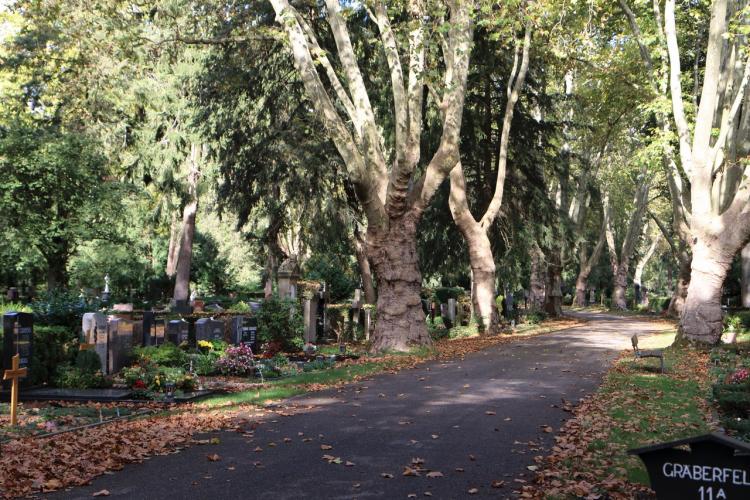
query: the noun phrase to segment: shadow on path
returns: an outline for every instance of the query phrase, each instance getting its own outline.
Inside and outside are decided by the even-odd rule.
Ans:
[[[574,402],[596,389],[606,368],[619,350],[629,348],[632,334],[646,335],[670,329],[663,324],[602,314],[573,313],[590,321],[586,325],[498,346],[447,362],[432,362],[395,374],[384,374],[339,390],[324,391],[288,400],[291,405],[310,408],[296,415],[268,420],[256,427],[254,439],[237,432],[216,432],[221,444],[193,447],[173,456],[155,457],[143,463],[127,466],[123,471],[95,479],[90,486],[48,495],[53,498],[90,498],[93,492],[106,488],[112,497],[135,499],[242,498],[278,500],[291,499],[407,498],[412,493],[423,499],[426,491],[434,498],[449,499],[466,497],[470,488],[477,488],[479,497],[509,498],[521,484],[513,480],[524,476],[535,455],[542,455],[553,442],[548,425],[556,431],[569,415],[560,408],[563,400]],[[404,477],[402,473],[415,457],[424,460],[423,468],[443,473],[443,477]],[[322,456],[340,457],[342,464],[328,463]],[[221,461],[208,462],[207,454],[220,454]],[[491,488],[492,481],[506,481],[502,489]],[[320,445],[331,445],[332,449],[323,451]]]

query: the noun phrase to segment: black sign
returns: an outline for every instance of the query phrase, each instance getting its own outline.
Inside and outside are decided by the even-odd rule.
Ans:
[[[256,318],[247,318],[242,327],[241,334],[241,343],[245,344],[249,344],[254,350],[257,343],[257,331],[258,327]]]
[[[718,433],[706,435],[632,450],[628,453],[638,455],[645,464],[649,474],[651,485],[659,500],[686,500],[690,499],[709,500],[750,499],[750,445]]]
[[[33,344],[33,315],[29,313],[17,312],[10,312],[3,315],[3,369],[11,369],[12,361],[12,357],[17,354],[19,355],[19,368],[29,368],[31,363]]]
[[[187,322],[180,320],[171,320],[167,325],[167,341],[177,345],[188,340],[189,332],[189,326]]]

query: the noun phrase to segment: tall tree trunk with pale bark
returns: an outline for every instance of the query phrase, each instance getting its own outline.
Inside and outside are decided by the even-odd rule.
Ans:
[[[516,104],[523,86],[528,68],[531,37],[531,27],[527,26],[522,46],[516,45],[514,62],[507,86],[507,99],[500,139],[496,182],[494,194],[484,215],[478,220],[471,214],[462,164],[460,160],[450,172],[451,187],[449,201],[449,206],[454,220],[468,246],[472,280],[471,296],[474,315],[478,323],[480,333],[495,332],[498,328],[498,317],[495,300],[495,272],[496,268],[488,233],[498,214],[502,203],[506,173],[509,140],[512,120]]]
[[[190,279],[193,241],[194,237],[198,207],[198,193],[197,189],[200,176],[200,164],[202,160],[201,146],[197,144],[191,144],[191,149],[188,161],[190,171],[187,176],[189,201],[183,209],[181,234],[175,269],[175,286],[173,296],[173,300],[188,300],[190,293]]]
[[[669,59],[670,90],[673,115],[678,137],[681,165],[689,180],[689,205],[682,203],[690,233],[689,242],[692,248],[691,276],[681,317],[678,339],[714,344],[718,342],[723,331],[721,301],[722,286],[733,258],[747,242],[750,235],[750,164],[743,161],[750,151],[750,112],[747,88],[750,77],[750,57],[747,53],[747,37],[743,35],[727,37],[730,19],[738,15],[743,22],[747,22],[747,1],[714,0],[711,5],[711,16],[704,62],[702,84],[695,86],[701,93],[698,107],[691,125],[688,120],[683,103],[680,53],[675,20],[675,0],[665,0],[664,31]]]
[[[647,207],[650,182],[646,175],[647,170],[643,169],[639,178],[633,203],[633,211],[630,216],[627,227],[619,252],[617,250],[611,212],[607,217],[607,224],[605,232],[605,237],[609,252],[613,281],[612,307],[621,310],[627,310],[626,294],[630,264],[636,245],[640,236],[644,217]],[[604,211],[611,211],[609,196],[607,193],[604,200]]]
[[[531,260],[530,281],[529,300],[531,309],[537,311],[542,310],[545,300],[545,286],[546,278],[545,274],[546,270],[545,255],[535,242],[531,249]]]
[[[607,218],[605,213],[601,230],[597,241],[591,254],[588,256],[585,245],[581,245],[579,252],[580,267],[576,282],[575,306],[584,307],[588,303],[586,294],[588,287],[588,279],[594,266],[598,262],[605,245]]]
[[[431,344],[420,299],[421,278],[416,251],[416,226],[424,210],[439,186],[459,161],[458,147],[470,53],[473,41],[473,1],[449,2],[445,11],[445,29],[441,34],[442,61],[426,61],[438,53],[427,49],[432,33],[428,28],[428,16],[423,1],[412,0],[395,7],[398,25],[392,25],[388,10],[395,8],[381,1],[353,5],[346,8],[366,8],[370,19],[377,25],[382,49],[389,73],[382,80],[389,79],[393,105],[393,144],[391,150],[383,136],[383,124],[378,123],[346,24],[348,19],[339,0],[325,0],[325,8],[321,15],[329,25],[340,67],[336,68],[328,53],[320,48],[318,37],[303,15],[286,0],[270,0],[281,26],[287,35],[294,64],[318,118],[346,164],[348,174],[367,220],[367,253],[377,281],[377,320],[372,337],[372,350],[406,350],[415,345]],[[427,68],[444,68],[442,85],[435,93],[443,123],[440,144],[428,162],[421,162],[422,116]],[[399,50],[399,41],[405,41],[404,46]]]

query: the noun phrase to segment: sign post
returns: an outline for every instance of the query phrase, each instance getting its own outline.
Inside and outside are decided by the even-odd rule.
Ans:
[[[19,379],[27,376],[27,368],[20,368],[20,354],[15,354],[12,358],[12,366],[10,370],[5,370],[3,376],[3,380],[12,380],[10,408],[11,426],[17,426],[17,412],[19,383]]]
[[[685,500],[689,499],[706,500],[729,500],[750,498],[750,444],[738,440],[719,433],[712,433],[706,435],[629,450],[628,453],[638,455],[647,467],[651,485],[659,500]]]

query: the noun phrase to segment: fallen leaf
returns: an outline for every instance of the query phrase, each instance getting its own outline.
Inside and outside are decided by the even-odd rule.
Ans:
[[[95,492],[92,495],[92,497],[96,497],[109,496],[110,494],[109,490],[105,489],[102,489],[102,490]]]
[[[485,414],[488,415],[493,416],[491,415],[496,415],[496,412],[492,411],[486,411]]]
[[[350,461],[346,461],[345,464],[345,466],[350,467],[352,467],[356,465],[356,464]]]
[[[208,456],[207,454],[207,459],[213,462],[218,461],[222,458],[217,454],[209,454]]]
[[[472,488],[467,491],[467,492],[472,495],[477,494],[479,490],[476,488]]]
[[[412,467],[405,466],[402,475],[405,476],[418,476],[419,474],[416,470],[411,468]]]
[[[393,478],[393,475],[389,473],[382,473],[379,475],[383,478],[389,479]]]
[[[428,473],[425,475],[429,478],[435,478],[444,477],[444,476],[441,472],[437,471],[433,471]]]
[[[322,450],[325,451],[333,449],[334,448],[330,445],[324,444],[320,446],[321,451]]]
[[[432,439],[438,439],[439,437],[439,435],[435,434],[433,434],[431,435]]]
[[[491,487],[494,488],[501,488],[504,486],[505,482],[506,481],[496,480],[491,483]]]
[[[263,450],[262,448],[258,446],[259,447],[257,447],[253,450],[256,452],[262,452]]]

